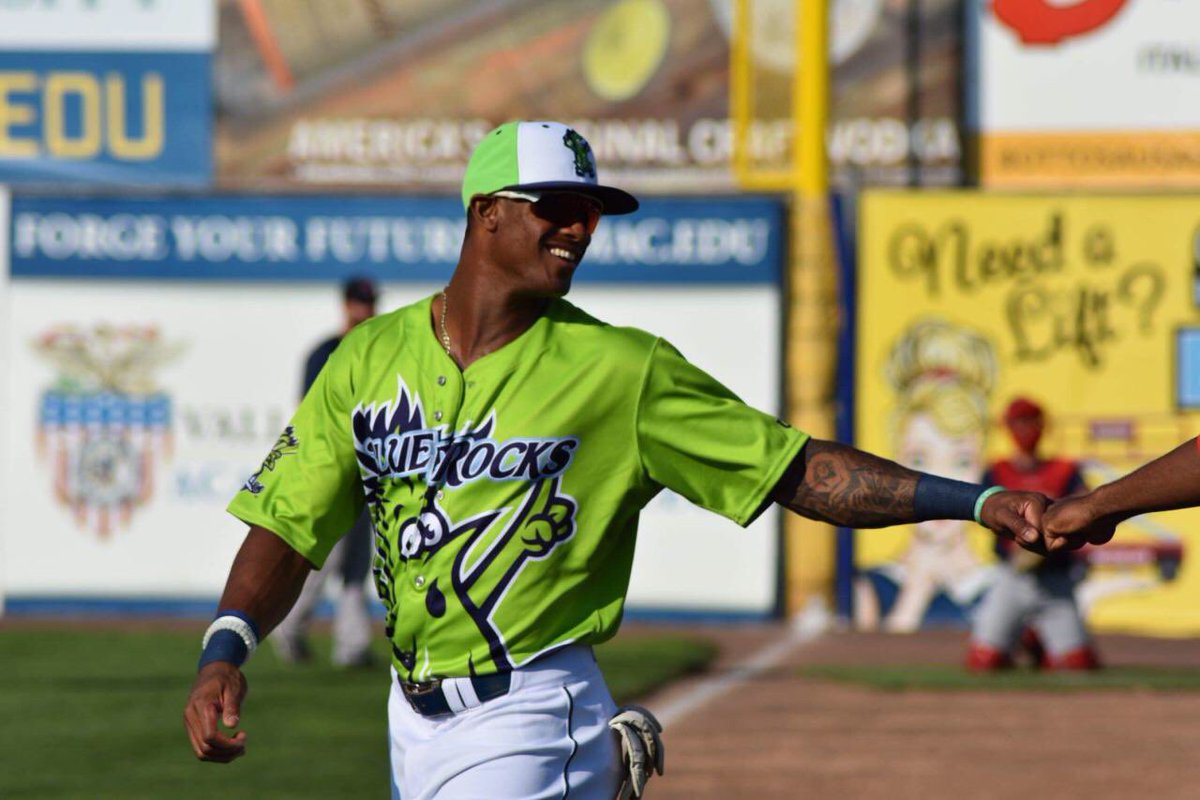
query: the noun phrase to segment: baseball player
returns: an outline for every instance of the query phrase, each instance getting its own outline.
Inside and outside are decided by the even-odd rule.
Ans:
[[[965,666],[972,671],[991,671],[1011,667],[1016,646],[1023,645],[1033,654],[1036,666],[1049,669],[1086,670],[1101,666],[1074,594],[1078,582],[1070,553],[1061,550],[1044,557],[1011,546],[1007,540],[997,540],[996,549],[1000,562],[995,581],[974,614]],[[1018,451],[1011,457],[993,463],[984,475],[984,482],[1018,490],[1039,492],[1055,500],[1087,491],[1078,462],[1066,459],[1041,459],[1037,453],[1046,422],[1041,406],[1026,398],[1016,398],[1007,407],[1003,420]]]
[[[346,534],[333,548],[323,567],[310,575],[291,611],[274,631],[271,640],[281,660],[290,664],[306,662],[312,657],[307,635],[315,609],[323,595],[325,584],[331,575],[336,575],[339,584],[332,626],[333,646],[330,662],[339,667],[369,666],[372,660],[370,648],[371,623],[364,585],[371,568],[374,535],[368,513],[363,511]],[[345,280],[342,289],[344,323],[341,332],[322,341],[311,351],[305,361],[302,397],[311,388],[324,365],[346,334],[356,326],[375,316],[379,290],[369,278],[358,276]]]
[[[1044,519],[1046,545],[1051,552],[1077,547],[1082,543],[1103,544],[1111,539],[1118,524],[1139,514],[1200,506],[1200,438],[1189,440],[1124,477],[1085,494],[1057,501]]]
[[[931,518],[971,519],[1037,549],[1044,496],[935,478],[834,442],[817,440],[744,403],[664,341],[640,330],[608,326],[564,300],[602,214],[632,213],[639,205],[629,193],[598,183],[592,149],[577,131],[555,122],[513,122],[487,133],[468,162],[462,193],[468,221],[460,260],[445,290],[356,327],[337,348],[261,468],[229,505],[250,526],[203,644],[199,670],[185,708],[185,725],[198,758],[227,763],[243,754],[247,733],[222,730],[238,725],[247,683],[239,667],[286,613],[310,570],[321,565],[338,538],[365,505],[376,528],[375,583],[385,607],[393,675],[388,703],[393,795],[405,798],[610,798],[641,794],[650,770],[661,771],[661,742],[649,715],[617,711],[590,648],[614,635],[621,621],[641,508],[664,487],[746,526],[772,501],[813,518],[851,527],[877,527]]]

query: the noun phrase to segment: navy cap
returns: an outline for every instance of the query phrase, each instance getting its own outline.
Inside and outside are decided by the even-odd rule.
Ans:
[[[343,300],[373,304],[377,301],[379,293],[375,284],[371,279],[363,276],[355,276],[346,280],[343,286]]]

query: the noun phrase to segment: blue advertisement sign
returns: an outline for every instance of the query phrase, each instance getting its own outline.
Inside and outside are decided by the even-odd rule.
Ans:
[[[457,263],[466,222],[459,200],[447,198],[223,196],[188,198],[62,198],[13,196],[10,227],[12,276],[95,279],[301,281],[339,280],[363,272],[383,281],[446,281]],[[777,200],[763,198],[721,198],[709,200],[648,199],[637,214],[605,218],[595,232],[576,282],[778,283],[781,273],[783,208]]]
[[[206,186],[212,182],[212,141],[211,54],[192,51],[118,52],[32,52],[0,51],[0,183],[81,183],[97,185]]]
[[[1200,328],[1184,327],[1176,330],[1175,369],[1176,395],[1176,405],[1179,410],[1200,410]]]

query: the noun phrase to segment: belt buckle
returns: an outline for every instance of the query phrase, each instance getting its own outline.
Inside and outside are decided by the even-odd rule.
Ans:
[[[401,681],[401,688],[406,697],[420,696],[430,694],[436,691],[440,691],[442,682],[440,678],[435,678],[425,682],[413,683]]]

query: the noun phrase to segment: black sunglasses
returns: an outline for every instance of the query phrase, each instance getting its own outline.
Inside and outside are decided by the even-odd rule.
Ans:
[[[509,191],[505,190],[493,193],[497,197],[530,203],[534,214],[560,228],[569,227],[581,221],[590,236],[595,230],[603,213],[602,207],[598,201],[585,195],[570,191],[539,192]]]

